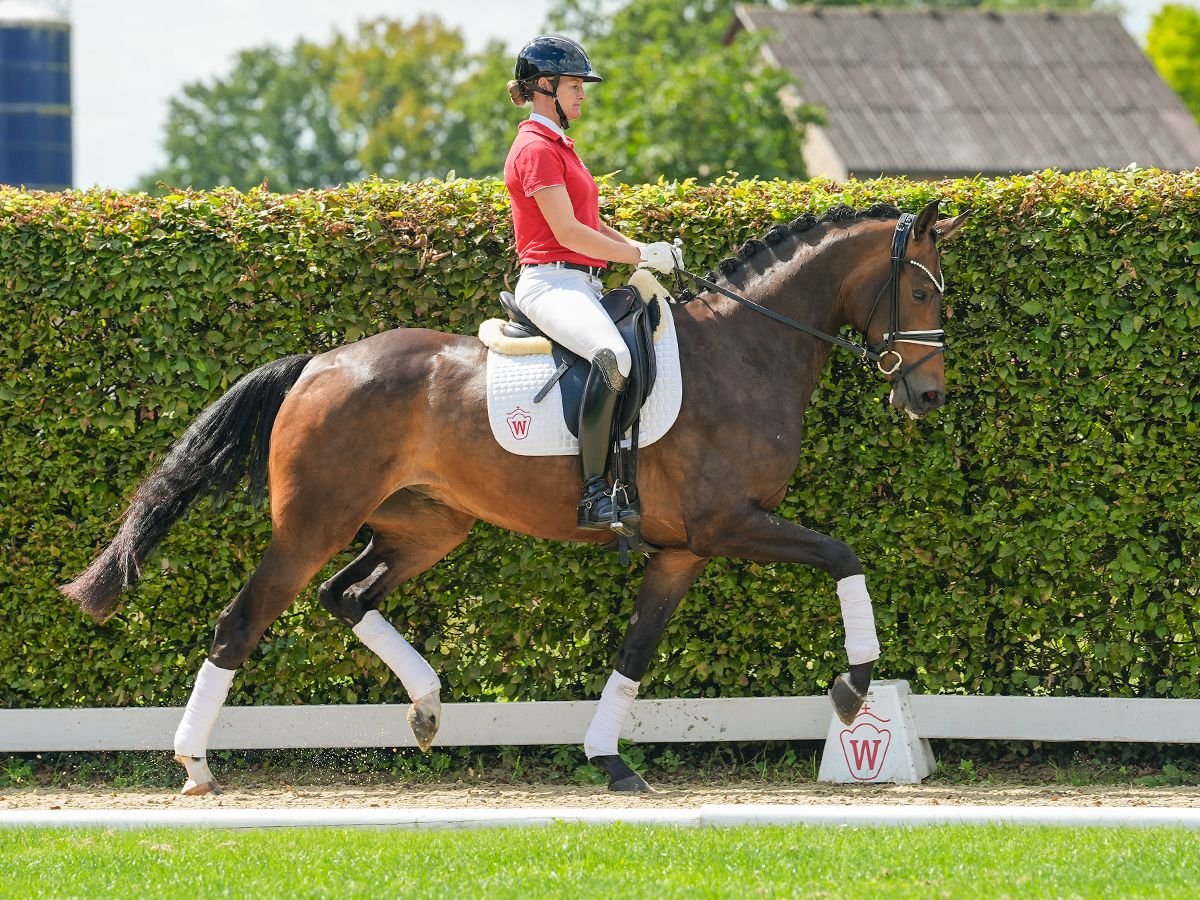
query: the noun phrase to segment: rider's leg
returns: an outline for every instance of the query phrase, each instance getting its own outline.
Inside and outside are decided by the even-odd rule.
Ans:
[[[640,521],[640,513],[611,497],[605,474],[612,441],[613,419],[618,400],[627,383],[626,377],[619,372],[615,356],[606,348],[599,350],[593,360],[581,400],[578,429],[583,490],[578,510],[578,527],[590,530],[615,530],[632,534]]]
[[[641,515],[618,498],[616,516],[605,473],[612,436],[612,421],[619,396],[624,389],[631,366],[631,357],[622,337],[598,301],[602,291],[601,281],[577,270],[532,268],[524,270],[515,292],[517,306],[551,338],[576,354],[593,362],[582,398],[578,431],[580,444],[583,491],[577,524],[584,529],[609,530],[616,522],[619,532],[632,534]]]

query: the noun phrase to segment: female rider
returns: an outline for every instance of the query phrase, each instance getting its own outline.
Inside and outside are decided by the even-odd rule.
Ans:
[[[603,291],[601,277],[609,262],[634,264],[670,274],[681,262],[679,251],[667,241],[641,245],[600,222],[597,185],[565,132],[580,115],[587,82],[600,82],[582,46],[569,38],[553,35],[534,38],[520,51],[508,89],[514,105],[523,106],[532,101],[533,113],[521,124],[505,164],[505,183],[510,196],[521,274],[514,293],[517,307],[549,337],[592,363],[581,402],[578,432],[584,494],[578,508],[579,528],[631,534],[640,521],[640,513],[610,492],[605,475],[614,411],[632,365],[628,348],[598,301]]]

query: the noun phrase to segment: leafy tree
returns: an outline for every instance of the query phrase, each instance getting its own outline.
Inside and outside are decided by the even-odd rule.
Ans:
[[[743,176],[805,178],[800,148],[804,124],[818,120],[814,108],[799,104],[789,113],[780,94],[792,81],[785,71],[766,65],[760,53],[761,38],[743,33],[727,47],[722,40],[733,21],[734,0],[647,0],[607,5],[581,0],[561,0],[551,9],[551,27],[579,35],[605,82],[592,88],[576,133],[586,147],[586,159],[594,172],[615,172],[620,180],[633,183],[693,177],[708,180],[734,169]]]
[[[1200,121],[1200,9],[1179,4],[1169,4],[1162,7],[1154,17],[1147,35],[1147,53],[1164,79],[1177,93],[1194,116]]]
[[[171,100],[166,139],[168,165],[143,179],[142,188],[152,191],[157,183],[205,188],[228,184],[244,190],[265,180],[277,191],[332,185],[376,174],[410,181],[454,171],[461,175],[499,174],[515,124],[523,114],[511,104],[504,89],[512,62],[497,43],[476,56],[465,51],[461,33],[433,18],[422,18],[410,26],[384,20],[364,23],[353,36],[338,35],[325,47],[301,41],[288,52],[266,47],[241,53],[231,75],[212,84],[188,84],[181,97]]]
[[[289,52],[269,47],[241,52],[231,75],[210,85],[196,83],[185,86],[181,95],[170,101],[165,143],[168,165],[143,179],[142,188],[153,191],[156,182],[205,188],[226,184],[246,189],[267,179],[275,190],[288,191],[307,186],[335,184],[360,177],[363,171],[355,159],[352,137],[346,134],[326,86],[335,75],[327,55],[318,47],[301,40]]]
[[[461,33],[433,18],[421,18],[413,26],[382,20],[362,25],[355,41],[337,40],[327,52],[341,73],[330,93],[346,123],[355,123],[360,140],[357,158],[369,173],[412,181],[454,170],[460,175],[497,174],[502,168],[510,128],[520,117],[504,91],[509,63],[501,45],[493,43],[479,56],[467,54]]]

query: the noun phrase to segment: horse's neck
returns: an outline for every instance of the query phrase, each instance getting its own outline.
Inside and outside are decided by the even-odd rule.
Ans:
[[[815,248],[804,248],[785,261],[778,262],[764,272],[755,273],[746,278],[742,294],[749,300],[826,334],[835,335],[845,323],[840,296],[844,265],[840,265],[837,247],[819,246]],[[826,341],[772,319],[731,299],[725,298],[718,312],[730,342],[748,345],[764,345],[775,348],[778,368],[774,372],[780,383],[790,379],[803,391],[810,394],[828,357],[831,345]]]

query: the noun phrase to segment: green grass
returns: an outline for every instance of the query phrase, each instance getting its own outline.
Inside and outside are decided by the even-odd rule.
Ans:
[[[748,827],[691,829],[662,827],[559,825],[465,831],[362,830],[358,829],[206,830],[0,829],[0,897],[401,897],[648,897],[1141,897],[1194,896],[1200,877],[1200,833],[1178,829],[1121,829],[994,826],[945,826],[881,828]]]

